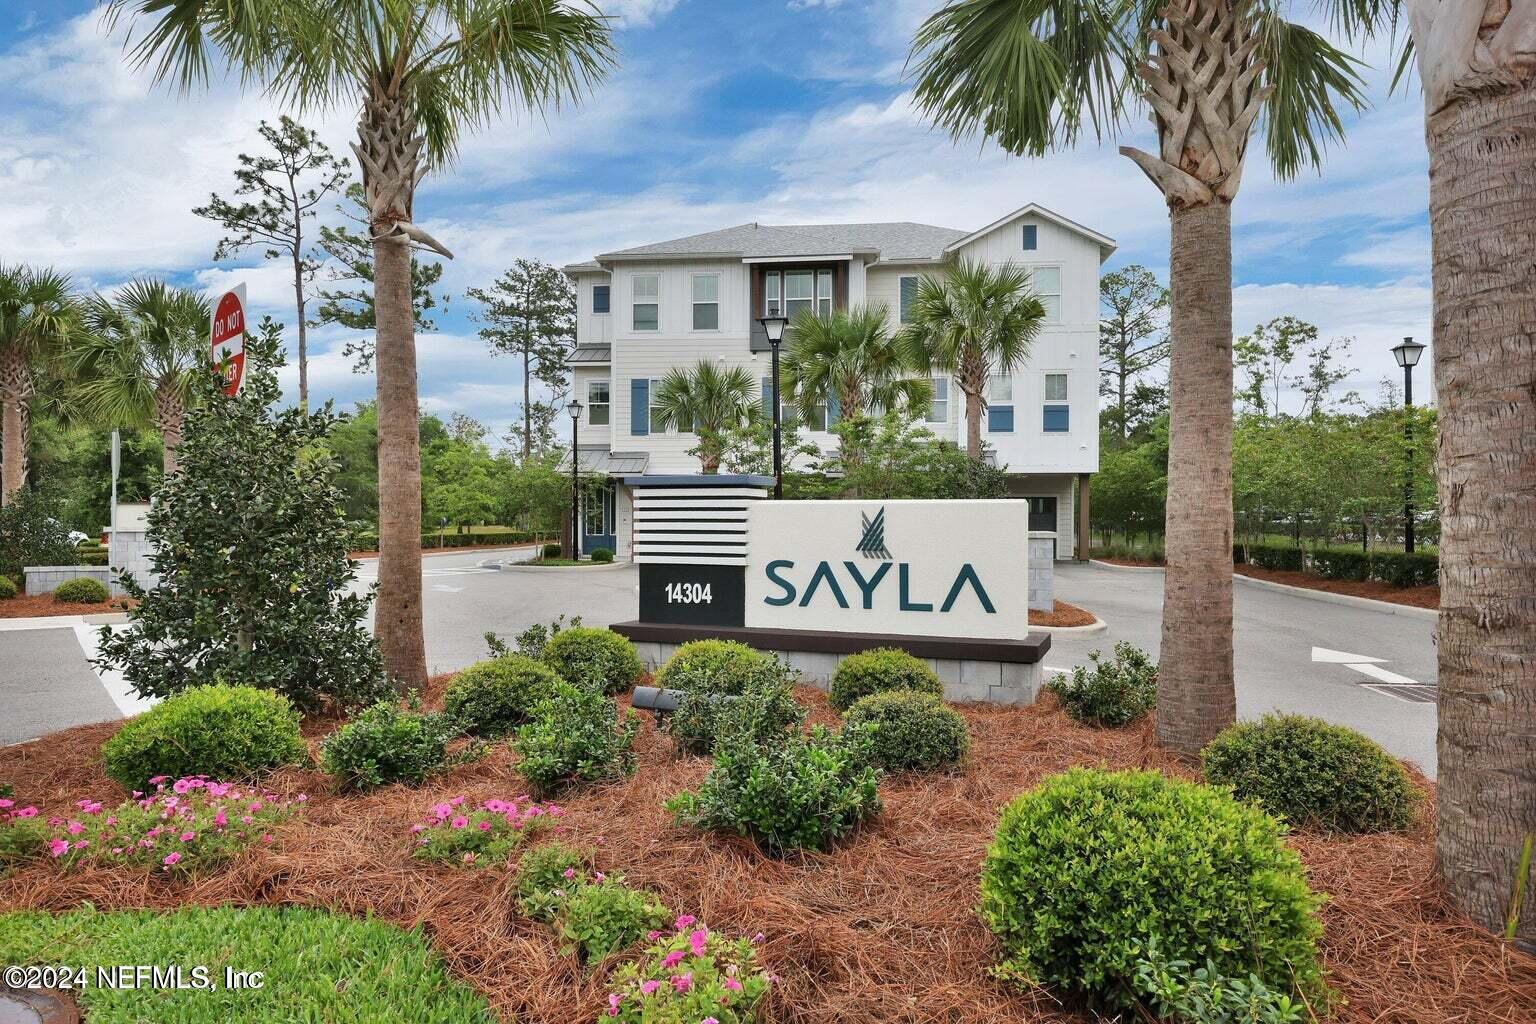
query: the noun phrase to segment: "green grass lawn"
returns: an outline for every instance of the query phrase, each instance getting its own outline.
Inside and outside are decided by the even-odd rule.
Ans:
[[[286,908],[188,908],[166,913],[155,911],[99,912],[88,909],[57,915],[41,912],[0,914],[0,963],[86,967],[91,983],[77,994],[90,1024],[205,1024],[314,1022],[370,1024],[390,1020],[459,1024],[490,1024],[496,1019],[480,994],[452,979],[423,936],[385,923],[314,910]],[[206,966],[215,990],[95,987],[97,965],[181,965],[187,978],[193,966]],[[262,989],[234,991],[224,987],[226,970],[264,973]]]

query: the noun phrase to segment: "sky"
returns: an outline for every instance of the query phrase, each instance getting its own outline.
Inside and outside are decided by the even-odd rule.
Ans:
[[[470,414],[500,436],[518,416],[522,378],[513,360],[489,355],[463,290],[488,284],[519,256],[561,265],[606,251],[744,222],[807,223],[910,220],[972,230],[1033,201],[1113,237],[1120,246],[1105,270],[1141,263],[1167,280],[1169,219],[1159,193],[1115,147],[1120,142],[1156,149],[1140,118],[1117,138],[1035,158],[1014,158],[974,141],[956,142],[927,126],[911,104],[904,64],[912,33],[938,0],[598,0],[615,22],[620,65],[579,106],[501,119],[464,141],[455,165],[428,177],[417,192],[415,219],[456,254],[441,282],[451,299],[434,332],[417,336],[423,412]],[[3,0],[8,17],[0,21],[0,262],[50,265],[70,273],[79,287],[108,291],[139,275],[212,291],[246,281],[254,315],[272,314],[293,327],[291,278],[280,261],[212,259],[221,229],[189,212],[212,192],[231,194],[237,153],[259,151],[257,124],[285,112],[274,98],[225,78],[187,96],[151,82],[123,60],[124,28],[109,32],[90,0]],[[1388,91],[1390,59],[1384,47],[1363,53],[1373,103],[1347,122],[1347,143],[1330,147],[1322,171],[1279,182],[1256,144],[1234,210],[1234,324],[1238,334],[1283,313],[1315,322],[1324,338],[1351,337],[1349,388],[1374,399],[1383,376],[1400,377],[1388,350],[1406,334],[1429,340],[1431,301],[1422,105],[1417,89]],[[352,372],[345,329],[310,332],[310,399],[334,398],[343,409],[373,396],[373,377]],[[356,111],[293,112],[346,155]],[[296,390],[296,367],[281,376],[290,393]]]

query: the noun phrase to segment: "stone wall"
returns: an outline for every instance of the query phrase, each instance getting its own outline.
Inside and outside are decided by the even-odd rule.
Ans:
[[[36,566],[24,568],[25,582],[25,594],[31,596],[51,593],[61,584],[68,580],[80,577],[89,577],[97,580],[105,586],[110,586],[111,569],[105,566]]]
[[[1047,533],[1032,533],[1029,538],[1028,563],[1029,582],[1028,589],[1028,607],[1032,610],[1049,612],[1054,610],[1053,576],[1054,572],[1053,549],[1055,535]]]

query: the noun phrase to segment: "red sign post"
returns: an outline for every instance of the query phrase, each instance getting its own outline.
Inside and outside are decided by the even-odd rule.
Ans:
[[[224,374],[226,382],[225,393],[229,397],[238,393],[243,382],[245,363],[244,343],[246,289],[243,283],[219,297],[213,308],[211,327],[211,353],[214,366]]]

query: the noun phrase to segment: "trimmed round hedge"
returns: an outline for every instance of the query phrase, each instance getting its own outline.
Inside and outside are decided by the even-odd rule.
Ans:
[[[911,690],[943,697],[943,683],[926,662],[902,650],[894,648],[879,648],[850,655],[837,666],[830,683],[830,703],[840,711],[846,711],[860,698],[876,693],[901,690]]]
[[[480,662],[462,671],[450,683],[445,694],[444,705],[446,713],[453,717],[467,733],[478,737],[495,738],[509,735],[519,726],[530,720],[535,706],[540,700],[553,695],[562,680],[553,670],[540,661],[517,654],[508,655]]]
[[[0,600],[5,600],[13,598],[17,596],[18,590],[17,585],[8,577],[4,576],[0,576]]]
[[[705,754],[712,750],[718,737],[727,730],[747,730],[762,743],[777,743],[800,728],[806,714],[793,696],[795,673],[773,656],[738,642],[709,639],[683,643],[656,675],[655,685],[689,694],[666,720],[666,731],[682,753]]]
[[[298,713],[286,698],[271,691],[249,687],[215,684],[190,688],[167,699],[126,724],[101,747],[107,774],[126,788],[145,790],[149,779],[161,775],[173,778],[201,775],[220,781],[244,780],[283,766],[307,762],[309,752],[301,736]]]
[[[736,695],[741,693],[755,671],[771,657],[740,642],[712,639],[688,641],[681,645],[656,674],[655,683],[658,687],[714,694]]]
[[[961,715],[930,694],[907,690],[872,694],[856,700],[845,716],[845,729],[872,725],[871,738],[873,756],[880,767],[890,771],[922,771],[950,767],[960,762],[969,749],[970,740],[965,721]]]
[[[572,627],[560,631],[547,642],[542,655],[543,661],[567,682],[613,695],[628,689],[643,672],[643,665],[629,640],[607,629],[584,627]]]
[[[89,603],[93,604],[106,602],[110,595],[105,585],[92,577],[76,577],[60,584],[53,592],[56,601],[72,603]]]
[[[1322,930],[1315,913],[1322,900],[1309,890],[1300,857],[1282,842],[1283,826],[1257,807],[1239,802],[1217,787],[1178,781],[1150,771],[1111,772],[1077,768],[1051,778],[1006,805],[982,870],[979,915],[1004,946],[1003,974],[1023,983],[1061,986],[1120,1009],[1131,1006],[1138,963],[1153,941],[1164,958],[1213,965],[1218,973],[1238,978],[1254,974],[1274,990],[1326,997],[1316,947]]]
[[[1351,729],[1306,716],[1270,714],[1258,722],[1244,722],[1228,727],[1202,751],[1202,763],[1208,781],[1231,787],[1237,799],[1254,802],[1295,825],[1337,832],[1360,833],[1400,830],[1410,825],[1420,795],[1402,764],[1371,740]]]
[[[615,554],[611,549],[604,547],[598,547],[593,550],[590,556],[592,563],[605,564],[612,563],[615,558]]]

